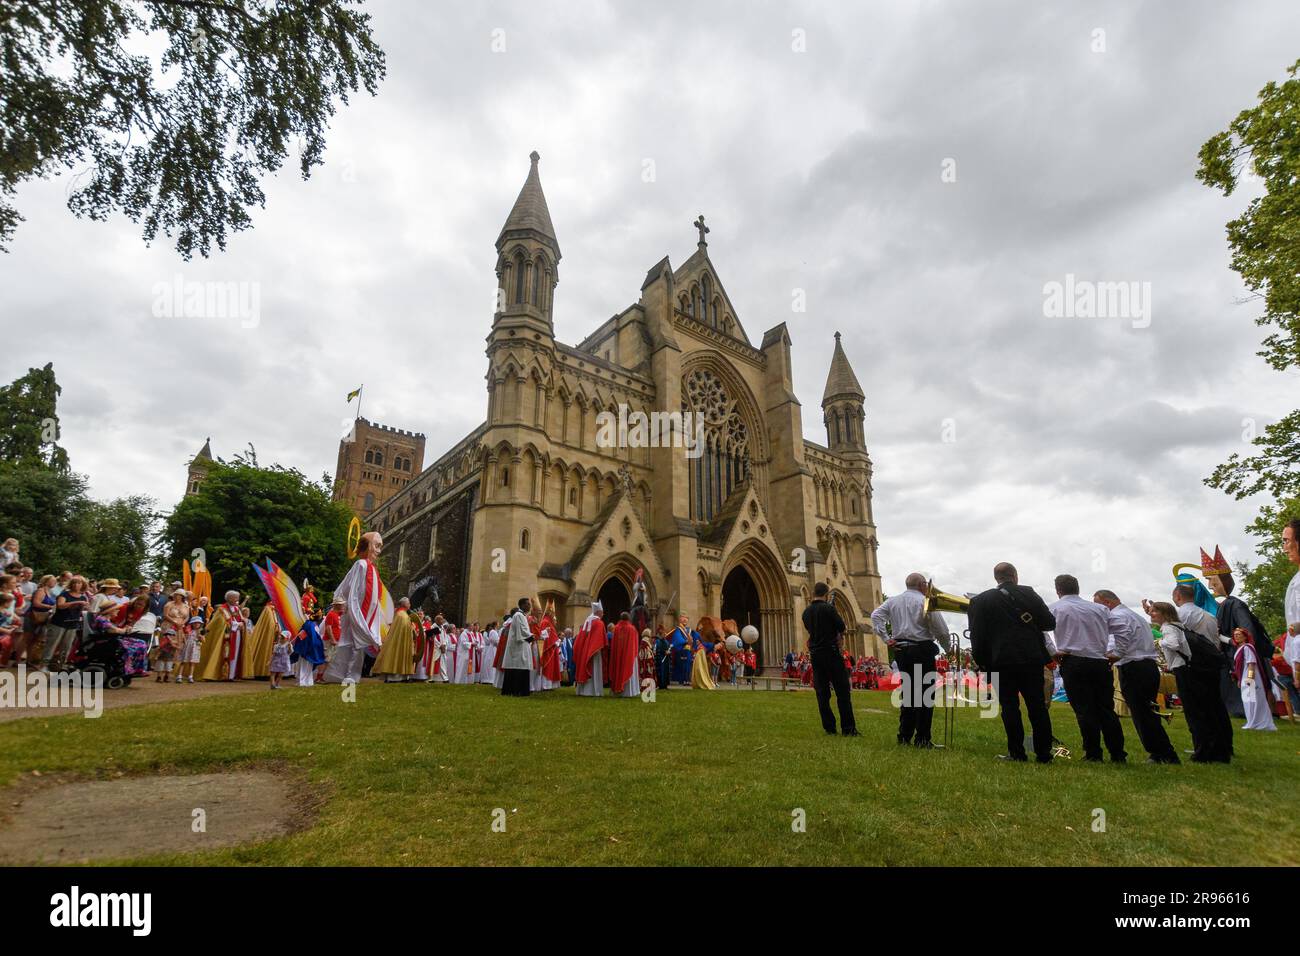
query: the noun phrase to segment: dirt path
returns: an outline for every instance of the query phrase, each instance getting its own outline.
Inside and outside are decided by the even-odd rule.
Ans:
[[[103,690],[102,695],[104,709],[113,709],[127,706],[182,701],[211,696],[222,696],[254,692],[269,693],[268,683],[263,681],[215,682],[198,682],[192,684],[157,683],[151,676],[142,680],[134,680],[129,687],[118,690]],[[73,708],[0,707],[0,722],[32,717],[46,717],[81,712]]]
[[[293,775],[262,770],[179,776],[139,776],[111,780],[35,783],[27,777],[2,793],[5,821],[0,827],[0,863],[24,865],[119,860],[154,854],[199,851],[266,840],[301,828],[299,783]]]

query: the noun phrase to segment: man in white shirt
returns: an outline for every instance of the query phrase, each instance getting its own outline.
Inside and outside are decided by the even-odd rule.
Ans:
[[[906,590],[888,599],[871,613],[872,626],[894,651],[894,657],[903,678],[899,725],[897,740],[900,745],[914,744],[918,748],[927,749],[933,747],[931,736],[934,698],[924,692],[935,682],[937,644],[946,650],[949,638],[948,629],[940,613],[935,611],[923,616],[927,585],[926,575],[915,572],[908,575],[905,581]]]
[[[1059,600],[1049,608],[1056,621],[1055,638],[1063,683],[1081,732],[1085,760],[1099,762],[1103,759],[1102,744],[1103,738],[1113,763],[1126,763],[1123,730],[1114,709],[1114,680],[1107,650],[1110,639],[1110,620],[1107,608],[1079,597],[1079,581],[1073,575],[1061,574],[1055,578],[1055,587]]]
[[[1161,677],[1153,636],[1148,622],[1124,605],[1113,591],[1102,589],[1094,594],[1094,603],[1108,609],[1110,635],[1107,652],[1108,659],[1114,662],[1119,675],[1121,693],[1131,712],[1135,730],[1149,755],[1148,762],[1177,764],[1181,762],[1173,748],[1157,711],[1156,702]]]
[[[1284,600],[1284,615],[1287,628],[1283,652],[1284,659],[1293,671],[1288,680],[1283,683],[1292,698],[1294,709],[1300,710],[1297,700],[1296,679],[1300,674],[1300,519],[1291,519],[1282,531],[1283,551],[1290,562],[1297,566],[1297,571],[1288,584]]]

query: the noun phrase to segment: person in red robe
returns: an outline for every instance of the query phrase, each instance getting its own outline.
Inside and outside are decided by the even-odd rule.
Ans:
[[[599,601],[594,601],[591,606],[591,613],[582,626],[574,643],[575,683],[577,696],[603,696],[604,674],[607,669],[608,643],[603,616],[603,607]]]
[[[623,612],[614,628],[610,645],[609,662],[609,684],[613,695],[620,697],[639,697],[639,677],[638,656],[640,641],[636,628],[631,622],[629,612]]]
[[[543,682],[542,689],[547,690],[559,687],[563,676],[560,649],[560,638],[554,618],[554,603],[549,602],[540,627],[544,642],[541,654],[541,671]]]

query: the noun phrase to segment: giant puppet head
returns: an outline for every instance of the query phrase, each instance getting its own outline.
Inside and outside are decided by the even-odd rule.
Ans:
[[[1204,549],[1200,549],[1201,563],[1201,569],[1210,590],[1216,597],[1224,598],[1230,595],[1234,588],[1234,581],[1232,575],[1231,567],[1222,554],[1220,549],[1216,544],[1214,558],[1210,557]]]

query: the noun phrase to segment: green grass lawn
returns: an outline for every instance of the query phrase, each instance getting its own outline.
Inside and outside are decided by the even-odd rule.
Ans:
[[[199,772],[272,761],[299,767],[326,795],[314,826],[293,835],[249,847],[140,860],[163,864],[388,865],[640,864],[1189,865],[1297,864],[1294,805],[1300,774],[1300,730],[1284,723],[1277,733],[1236,733],[1238,760],[1230,766],[1146,766],[1130,721],[1123,721],[1133,763],[1125,767],[1059,760],[1047,767],[994,761],[1006,749],[1000,721],[961,710],[955,749],[924,752],[895,745],[896,715],[885,693],[854,693],[862,739],[824,736],[811,692],[667,692],[656,701],[578,699],[570,689],[510,700],[483,686],[364,685],[352,705],[341,702],[338,688],[296,689],[110,710],[94,721],[72,716],[18,720],[0,726],[0,782],[28,773]],[[1068,704],[1052,705],[1055,732],[1077,755],[1080,737]],[[1180,752],[1190,740],[1179,716],[1171,733]],[[507,811],[506,833],[491,830],[496,807]],[[1094,807],[1106,811],[1106,832],[1092,830]],[[806,812],[806,832],[793,832],[792,811]]]

